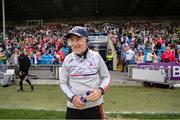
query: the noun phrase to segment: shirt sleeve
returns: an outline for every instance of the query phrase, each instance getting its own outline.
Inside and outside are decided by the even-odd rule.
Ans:
[[[66,60],[65,60],[62,65],[60,76],[59,83],[60,83],[60,87],[64,93],[67,97],[70,102],[71,100],[74,95],[72,91],[70,89],[68,83],[69,77],[68,76],[69,72],[68,74],[68,69],[66,64]]]
[[[99,71],[101,82],[100,86],[98,86],[102,88],[106,91],[108,87],[111,80],[110,75],[110,74],[104,61],[100,55],[98,53],[99,61]]]

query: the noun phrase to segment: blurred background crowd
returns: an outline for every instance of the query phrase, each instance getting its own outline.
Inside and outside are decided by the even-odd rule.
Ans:
[[[95,33],[99,33],[102,35],[108,36],[109,40],[111,40],[113,44],[115,49],[114,51],[117,55],[117,61],[118,66],[121,65],[144,63],[170,62],[180,62],[180,24],[157,24],[149,22],[137,23],[126,22],[124,23],[102,23],[94,24],[96,23],[86,24],[79,24],[77,25],[83,26],[89,31],[89,35],[94,35]],[[70,29],[77,24],[51,24],[53,25],[46,25],[42,26],[23,29],[7,28],[5,40],[3,40],[3,34],[1,30],[0,35],[0,64],[18,64],[18,59],[19,51],[24,51],[25,54],[29,56],[32,64],[62,64],[64,58],[72,51],[65,36]],[[107,57],[103,59],[106,61]]]

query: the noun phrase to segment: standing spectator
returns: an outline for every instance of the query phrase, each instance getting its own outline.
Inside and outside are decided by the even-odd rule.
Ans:
[[[126,47],[128,46],[124,46],[122,49],[121,53],[122,63],[122,68],[121,72],[125,72],[124,71],[126,64],[126,59],[125,61],[126,57]]]
[[[88,37],[88,33],[85,28],[77,26],[73,27],[71,31],[67,34],[67,38],[70,38],[70,42],[72,49],[73,52],[71,54],[67,55],[62,65],[62,67],[60,77],[60,86],[63,92],[64,92],[68,99],[67,104],[66,119],[104,119],[104,115],[102,107],[103,103],[103,95],[110,81],[110,75],[105,63],[101,56],[98,53],[91,50],[87,48]]]
[[[15,49],[15,51],[11,56],[9,60],[10,64],[15,65],[19,64],[18,63],[19,50],[17,49]]]
[[[125,57],[126,56],[125,60],[126,64],[126,73],[128,70],[128,65],[134,64],[133,63],[133,62],[135,54],[131,47],[129,46],[127,46],[126,50],[127,48],[126,53]]]
[[[146,63],[152,63],[153,61],[153,56],[154,56],[150,50],[149,49],[147,55],[146,59]]]
[[[9,60],[9,63],[13,65],[18,65],[19,49],[18,51],[18,49],[15,49],[15,51],[12,55]],[[15,75],[17,79],[18,77],[19,71],[18,67],[15,67]]]
[[[107,66],[109,70],[113,70],[113,54],[112,49],[109,49],[108,51],[108,55],[106,56],[106,60]]]
[[[22,50],[21,50],[18,58],[19,68],[19,77],[20,79],[19,83],[20,87],[17,91],[19,92],[23,92],[23,80],[27,80],[25,81],[30,85],[31,89],[32,92],[34,88],[33,86],[29,80],[28,77],[28,73],[31,62],[30,64],[30,60],[27,55],[26,56]]]

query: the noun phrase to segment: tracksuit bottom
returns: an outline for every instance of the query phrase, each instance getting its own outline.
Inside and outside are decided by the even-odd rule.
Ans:
[[[94,107],[93,107],[85,109],[79,110],[80,109],[75,109],[67,107],[66,115],[66,119],[99,119],[104,120],[104,114],[102,106],[102,104]]]

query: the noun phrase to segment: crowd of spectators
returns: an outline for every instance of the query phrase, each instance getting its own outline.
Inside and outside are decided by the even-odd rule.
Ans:
[[[162,24],[142,23],[127,23],[116,27],[111,31],[112,37],[112,39],[118,55],[122,57],[120,58],[127,63],[125,64],[142,63],[150,63],[165,62],[165,59],[167,59],[166,62],[179,62],[180,60],[180,26],[178,25]],[[167,48],[169,51],[169,53],[167,53]]]
[[[12,64],[17,64],[17,59],[19,50],[20,51],[24,51],[24,53],[28,55],[31,60],[32,65],[33,64],[61,64],[63,61],[65,56],[69,53],[70,49],[64,37],[67,30],[65,26],[57,25],[49,25],[49,26],[30,28],[24,30],[20,29],[21,30],[13,29],[7,29],[6,33],[6,39],[0,43],[0,51],[4,59],[6,58],[7,59],[7,63]]]
[[[89,30],[90,34],[95,33],[101,33],[104,35],[108,35],[112,41],[118,56],[118,61],[123,61],[127,64],[142,63],[151,63],[164,62],[167,55],[163,53],[168,49],[170,50],[174,56],[174,58],[168,58],[170,62],[176,62],[180,61],[180,25],[164,24],[142,23],[132,23],[126,22],[128,23],[110,24],[112,23],[98,24],[89,24],[83,25]],[[64,61],[65,56],[71,52],[71,48],[69,47],[68,42],[65,37],[66,33],[74,26],[72,25],[46,25],[48,26],[30,28],[24,29],[6,29],[6,38],[3,42],[2,37],[2,32],[0,32],[0,63],[17,64],[18,51],[24,51],[24,53],[28,55],[31,60],[31,64],[60,64]],[[119,62],[118,65],[121,63]]]

